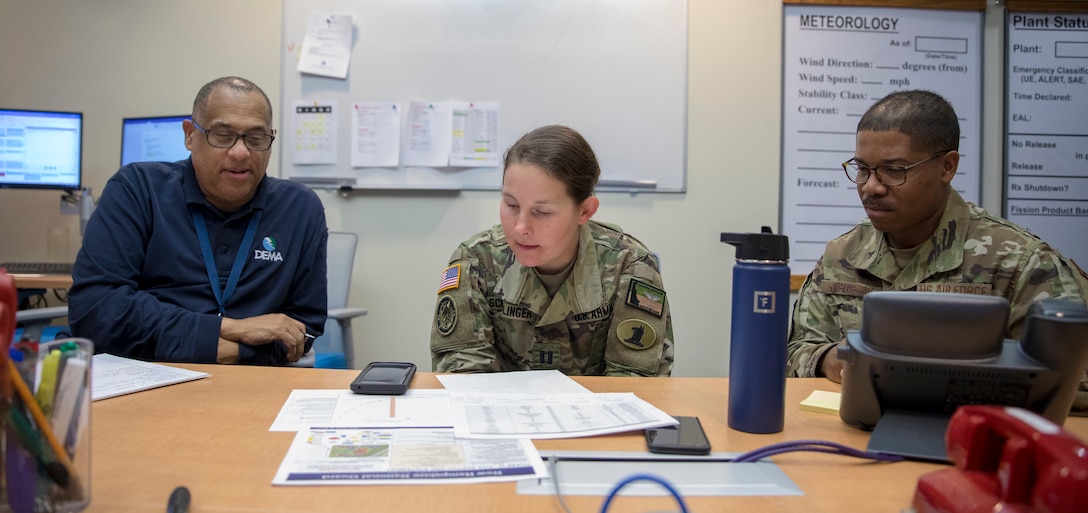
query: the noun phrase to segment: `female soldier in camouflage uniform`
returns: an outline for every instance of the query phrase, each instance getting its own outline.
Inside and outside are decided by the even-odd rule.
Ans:
[[[601,171],[593,151],[581,135],[569,127],[551,125],[535,129],[518,140],[505,154],[499,224],[460,243],[441,276],[431,336],[432,365],[435,372],[480,372],[543,369],[557,369],[569,375],[670,375],[673,363],[673,339],[671,317],[656,259],[646,246],[616,226],[590,220],[599,206],[599,199],[592,195]]]

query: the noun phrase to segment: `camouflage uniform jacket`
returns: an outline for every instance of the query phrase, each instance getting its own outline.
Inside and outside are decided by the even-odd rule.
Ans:
[[[788,349],[788,376],[814,377],[822,355],[844,338],[847,330],[860,330],[862,298],[869,291],[892,290],[912,290],[984,294],[1004,297],[1011,303],[1007,337],[1019,340],[1027,311],[1033,301],[1050,297],[1074,299],[1084,303],[1088,289],[1088,278],[1072,263],[1031,233],[964,200],[952,189],[937,231],[920,248],[903,270],[899,269],[882,233],[867,219],[842,236],[828,243],[824,254],[801,288],[793,313]],[[1079,393],[1078,404],[1088,397]]]
[[[533,268],[522,267],[509,247],[499,224],[464,241],[453,253],[439,289],[431,338],[432,365],[435,372],[476,372],[555,369],[569,375],[610,375],[669,376],[673,363],[673,338],[671,317],[656,259],[642,243],[616,226],[591,221],[580,227],[579,249],[571,274],[551,298]]]

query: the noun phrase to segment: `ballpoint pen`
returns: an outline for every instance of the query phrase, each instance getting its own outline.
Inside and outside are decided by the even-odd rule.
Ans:
[[[171,494],[168,500],[167,513],[187,513],[191,497],[189,490],[184,486],[178,486]]]

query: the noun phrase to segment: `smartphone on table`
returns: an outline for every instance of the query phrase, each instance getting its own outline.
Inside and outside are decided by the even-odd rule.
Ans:
[[[357,394],[392,395],[400,395],[406,392],[417,368],[414,364],[405,362],[370,362],[349,385],[351,391]]]
[[[710,444],[698,418],[691,416],[674,416],[678,421],[678,425],[647,429],[645,433],[647,445],[650,452],[669,454],[704,455],[710,454]]]

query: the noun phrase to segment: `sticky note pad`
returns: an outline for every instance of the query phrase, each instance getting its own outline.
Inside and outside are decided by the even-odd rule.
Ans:
[[[809,396],[800,403],[800,409],[808,411],[812,411],[821,413],[838,414],[840,405],[841,393],[816,390],[814,390]]]

